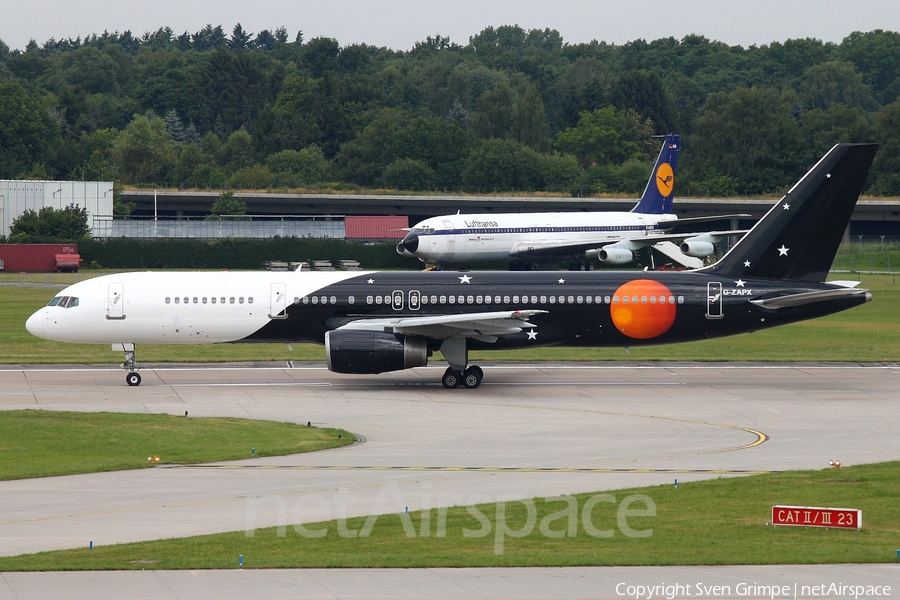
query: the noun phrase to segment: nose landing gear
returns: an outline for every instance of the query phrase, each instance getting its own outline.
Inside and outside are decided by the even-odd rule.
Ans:
[[[123,351],[125,358],[122,367],[128,371],[126,375],[126,383],[132,387],[140,385],[142,379],[139,373],[137,372],[138,366],[135,360],[135,348],[133,343],[118,343],[111,346],[114,351]]]

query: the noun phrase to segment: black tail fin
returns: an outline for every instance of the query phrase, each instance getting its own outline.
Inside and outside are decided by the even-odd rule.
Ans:
[[[702,271],[729,277],[756,277],[777,278],[811,282],[823,282],[831,266],[878,148],[878,144],[837,144],[793,186],[790,190],[720,261]]]

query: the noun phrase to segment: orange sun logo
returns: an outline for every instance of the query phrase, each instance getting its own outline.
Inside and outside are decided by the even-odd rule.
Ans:
[[[655,179],[658,190],[663,197],[667,197],[672,194],[674,183],[674,173],[672,167],[667,163],[663,163],[658,168],[656,172]]]
[[[664,285],[655,281],[643,279],[625,283],[616,290],[614,300],[610,307],[611,318],[618,331],[627,336],[636,339],[650,339],[663,334],[671,327],[675,319],[676,309],[672,292]]]

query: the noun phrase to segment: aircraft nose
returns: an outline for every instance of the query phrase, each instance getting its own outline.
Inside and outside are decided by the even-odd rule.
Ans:
[[[37,337],[43,337],[44,333],[43,324],[44,326],[43,308],[30,316],[26,321],[25,326],[28,332]]]
[[[398,253],[402,254],[406,252],[413,254],[417,251],[419,243],[419,237],[417,234],[410,232],[404,238],[398,245],[397,248]]]

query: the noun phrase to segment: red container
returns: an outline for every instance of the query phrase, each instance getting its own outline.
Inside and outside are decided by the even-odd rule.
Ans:
[[[51,272],[57,270],[56,254],[78,254],[77,244],[71,243],[69,244],[0,244],[0,260],[4,262],[3,270],[7,272]]]
[[[347,215],[345,219],[345,238],[350,239],[372,240],[391,239],[402,239],[408,232],[403,228],[408,228],[408,218],[404,216],[357,216]]]

